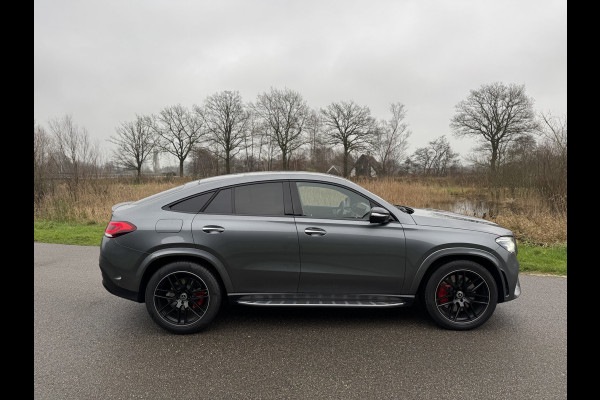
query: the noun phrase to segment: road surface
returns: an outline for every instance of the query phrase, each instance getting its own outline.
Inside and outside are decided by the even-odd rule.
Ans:
[[[521,275],[522,296],[515,301],[499,304],[490,320],[475,331],[459,332],[440,329],[424,314],[415,309],[355,309],[259,308],[232,306],[219,316],[207,331],[195,335],[181,336],[167,333],[152,322],[144,305],[113,296],[103,288],[98,263],[99,247],[34,243],[34,394],[36,399],[291,399],[368,399],[399,398],[422,399],[482,398],[489,399],[565,399],[567,394],[567,278]]]

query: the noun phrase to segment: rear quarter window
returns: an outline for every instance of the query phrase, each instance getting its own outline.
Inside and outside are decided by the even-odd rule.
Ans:
[[[199,213],[202,209],[208,202],[215,192],[213,191],[210,192],[204,193],[181,201],[171,205],[169,209],[172,211],[190,213]]]

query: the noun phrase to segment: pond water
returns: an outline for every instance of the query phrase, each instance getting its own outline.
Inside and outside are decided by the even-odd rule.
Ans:
[[[475,216],[481,217],[484,213],[489,215],[490,209],[487,202],[482,200],[461,200],[451,204],[450,209],[453,213],[454,212],[466,215]]]
[[[487,201],[483,200],[469,200],[463,199],[449,203],[438,203],[430,207],[435,209],[446,210],[464,215],[482,218],[484,216],[490,216],[490,211],[497,216],[498,209],[498,205],[494,205]]]

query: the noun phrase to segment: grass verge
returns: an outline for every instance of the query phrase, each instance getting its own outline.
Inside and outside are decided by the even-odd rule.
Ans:
[[[34,221],[34,241],[38,242],[80,245],[99,246],[106,226],[105,224],[87,224],[59,222],[42,220],[38,221]],[[518,246],[518,256],[521,272],[527,272],[560,275],[567,276],[567,243],[544,247],[521,242]]]
[[[38,221],[34,221],[34,242],[54,243],[63,244],[79,245],[100,246],[106,224],[93,223],[87,224],[76,223],[58,222],[43,220]]]
[[[518,258],[521,272],[529,272],[567,276],[567,242],[559,244],[545,247],[524,243],[518,243]]]

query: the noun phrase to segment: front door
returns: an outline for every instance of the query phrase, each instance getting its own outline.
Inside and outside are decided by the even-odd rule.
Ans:
[[[374,204],[364,196],[341,186],[314,182],[297,182],[291,184],[296,186],[303,215],[295,217],[300,249],[301,269],[298,293],[365,294],[399,294],[403,283],[405,268],[405,240],[402,225],[395,221],[384,224],[372,224],[368,221],[370,209]]]

